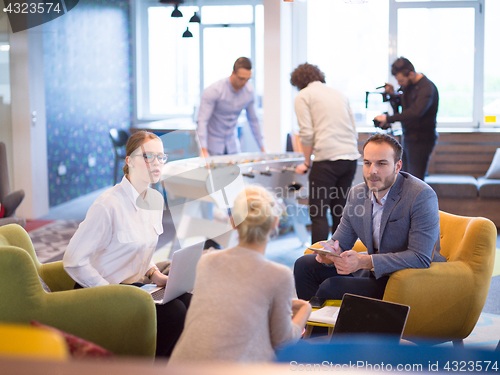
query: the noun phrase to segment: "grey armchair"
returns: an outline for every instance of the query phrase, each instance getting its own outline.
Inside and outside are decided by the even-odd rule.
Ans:
[[[3,225],[15,223],[24,227],[26,223],[25,219],[20,219],[15,216],[15,211],[23,200],[25,195],[24,190],[21,189],[11,193],[10,190],[7,162],[6,147],[4,143],[0,141],[0,203],[5,209],[4,217],[0,219],[0,226]]]

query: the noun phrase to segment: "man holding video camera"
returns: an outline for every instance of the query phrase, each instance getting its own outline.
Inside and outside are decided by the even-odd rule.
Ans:
[[[402,125],[403,135],[403,147],[405,151],[403,155],[402,170],[407,172],[420,179],[424,180],[431,153],[437,141],[436,121],[439,99],[437,87],[423,73],[416,73],[413,64],[406,58],[400,57],[393,63],[391,72],[398,82],[402,91],[400,103],[395,101],[390,101],[395,113],[391,116],[384,114],[375,117],[373,121],[378,121],[381,128],[385,128],[390,124],[400,120]],[[390,84],[385,84],[385,94],[397,95],[394,91],[394,87]],[[401,105],[403,111],[399,111]]]

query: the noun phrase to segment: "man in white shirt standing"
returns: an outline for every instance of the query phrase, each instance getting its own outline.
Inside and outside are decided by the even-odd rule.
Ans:
[[[300,130],[299,133],[305,159],[304,163],[296,167],[296,173],[305,175],[310,169],[309,180],[309,212],[312,224],[312,243],[327,239],[336,229],[340,221],[348,193],[356,171],[356,161],[360,156],[357,145],[357,135],[354,119],[347,98],[338,91],[326,86],[324,75],[317,66],[306,63],[297,67],[291,75],[291,84],[300,90],[295,99],[295,109]],[[331,212],[333,224],[330,232],[327,215],[328,208]],[[311,157],[314,153],[314,163]]]

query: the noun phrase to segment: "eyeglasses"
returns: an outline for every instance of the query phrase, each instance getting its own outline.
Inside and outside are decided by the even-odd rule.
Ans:
[[[251,77],[241,77],[237,75],[235,75],[237,79],[238,79],[242,82],[246,82],[250,80]]]
[[[167,154],[158,154],[144,153],[142,155],[144,159],[148,164],[153,163],[156,158],[160,164],[163,164],[167,162],[168,156]],[[138,156],[141,154],[137,154],[133,156]]]

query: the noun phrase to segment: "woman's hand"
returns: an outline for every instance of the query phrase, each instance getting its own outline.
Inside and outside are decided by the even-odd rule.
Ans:
[[[168,278],[169,277],[156,270],[150,278],[152,282],[153,283],[159,286],[165,286]]]
[[[304,327],[310,314],[312,310],[312,307],[307,301],[299,299],[293,299],[292,302],[292,322],[300,326],[300,327]]]
[[[295,316],[298,311],[302,308],[302,306],[310,304],[307,301],[299,299],[295,299],[293,300],[292,301],[292,316]]]

